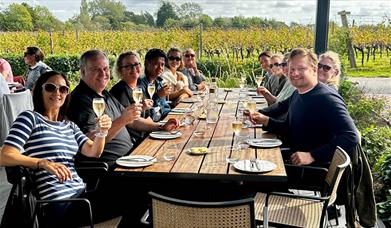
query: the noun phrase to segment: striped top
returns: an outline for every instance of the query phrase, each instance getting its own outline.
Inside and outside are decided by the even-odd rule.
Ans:
[[[53,162],[61,163],[68,167],[72,174],[72,179],[64,182],[60,183],[57,177],[43,169],[35,169],[33,178],[36,184],[40,199],[67,199],[83,189],[86,186],[76,172],[74,165],[73,158],[77,152],[88,139],[80,130],[76,124],[70,121],[66,121],[56,122],[47,120],[39,113],[32,111],[23,111],[17,118],[13,124],[7,137],[4,144],[14,147],[27,156],[46,159]]]

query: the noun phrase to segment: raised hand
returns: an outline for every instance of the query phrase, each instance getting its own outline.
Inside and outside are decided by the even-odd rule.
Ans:
[[[140,118],[142,109],[142,104],[137,104],[135,103],[125,108],[122,113],[121,118],[123,118],[125,119],[127,123],[131,123],[135,120],[139,118]]]
[[[106,114],[103,115],[99,118],[97,118],[98,126],[100,127],[100,131],[105,132],[106,132],[111,128],[112,122],[111,118]]]

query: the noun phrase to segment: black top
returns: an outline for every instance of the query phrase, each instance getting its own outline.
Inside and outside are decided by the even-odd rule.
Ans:
[[[104,98],[106,104],[104,113],[108,115],[113,121],[121,116],[122,111],[124,108],[108,91],[104,90],[103,93],[103,97],[98,94],[93,90],[82,80],[81,80],[79,84],[72,92],[67,117],[77,124],[84,133],[88,133],[96,128],[96,115],[93,110],[92,105],[93,98]],[[128,154],[133,146],[132,140],[125,126],[123,127],[112,140],[106,143],[105,147],[100,159],[107,162],[114,161],[118,158]]]
[[[287,77],[285,75],[281,75],[279,79],[279,84],[278,88],[276,92],[276,96],[280,93],[284,86],[287,80]]]
[[[130,105],[135,103],[135,102],[132,95],[133,94],[133,90],[132,89],[125,81],[121,80],[116,84],[114,85],[110,91],[110,92],[122,105],[122,106],[126,107]]]
[[[299,94],[297,89],[288,100],[289,102],[288,115],[285,120],[277,120],[273,118],[269,118],[269,125],[263,129],[285,135],[293,151],[309,151],[317,162],[330,162],[337,146],[339,146],[349,153],[359,142],[358,132],[348,112],[342,97],[334,90],[328,86],[322,83],[318,83],[312,90],[304,94]]]

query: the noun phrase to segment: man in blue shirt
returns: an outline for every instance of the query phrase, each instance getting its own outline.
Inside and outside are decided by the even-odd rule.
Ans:
[[[156,49],[154,48],[149,50],[145,56],[145,60],[144,64],[145,70],[145,75],[138,79],[138,85],[143,91],[144,96],[149,97],[148,90],[148,84],[155,84],[155,88],[156,92],[151,99],[152,99],[154,103],[154,107],[159,107],[160,111],[155,111],[158,109],[152,109],[152,119],[156,120],[165,118],[171,109],[166,99],[167,95],[171,92],[171,87],[170,89],[169,83],[164,83],[163,79],[159,76],[163,73],[166,60],[167,60],[166,54],[160,49]],[[160,119],[155,116],[158,115],[161,114]]]

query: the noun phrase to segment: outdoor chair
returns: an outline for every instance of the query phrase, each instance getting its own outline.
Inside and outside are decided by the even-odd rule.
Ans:
[[[0,127],[1,125],[0,134],[0,145],[2,145],[4,141],[8,134],[10,128],[12,124],[18,115],[22,112],[26,110],[33,110],[34,107],[32,99],[31,90],[24,90],[26,91],[16,93],[6,94],[3,95],[2,99],[0,99],[0,104],[3,108],[0,111]]]
[[[76,203],[84,205],[82,213],[88,214],[89,227],[115,227],[120,223],[121,216],[98,224],[94,224],[93,215],[91,208],[91,205],[88,199],[84,198],[77,198],[57,200],[43,200],[39,199],[34,184],[31,171],[30,169],[20,166],[15,167],[6,167],[7,177],[9,183],[13,184],[0,226],[1,227],[31,227],[33,228],[40,227],[40,219],[42,219],[41,208],[43,204],[62,203]],[[96,164],[89,163],[84,167],[80,167],[84,165],[80,164],[76,171],[82,170],[83,175],[91,176],[96,175],[100,176],[106,174],[108,165],[103,162],[93,162]],[[93,185],[95,188],[89,188],[89,191],[94,191],[97,185]]]
[[[263,193],[257,193],[255,200],[255,207],[256,221],[263,224],[267,228],[269,223],[275,226],[306,227],[325,227],[327,222],[327,209],[335,200],[338,186],[343,173],[346,167],[348,167],[350,163],[349,155],[339,147],[337,147],[326,176],[325,181],[324,188],[319,197],[315,196],[305,196],[287,193],[273,192],[265,194]]]
[[[254,204],[254,200],[250,198],[231,201],[213,202],[208,202],[190,201],[173,198],[161,195],[153,192],[149,192],[151,199],[151,207],[144,215],[141,222],[147,225],[157,228],[169,228],[210,227],[217,227],[222,228],[227,227],[250,228],[255,228]]]

